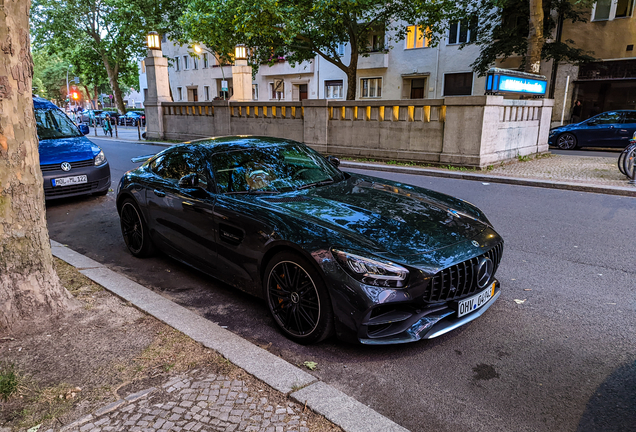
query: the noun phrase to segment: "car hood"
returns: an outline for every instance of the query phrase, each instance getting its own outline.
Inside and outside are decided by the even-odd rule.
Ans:
[[[66,138],[42,140],[39,143],[40,164],[45,165],[66,162],[74,162],[92,159],[102,150],[99,147],[83,136],[79,137]]]
[[[455,198],[424,189],[376,178],[354,175],[345,181],[332,185],[307,189],[294,194],[283,194],[257,198],[262,202],[286,213],[347,234],[354,237],[362,244],[373,243],[378,249],[399,256],[419,255],[473,239],[490,226],[483,213],[470,204]]]

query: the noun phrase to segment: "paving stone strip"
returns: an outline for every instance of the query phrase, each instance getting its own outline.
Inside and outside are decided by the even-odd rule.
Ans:
[[[309,413],[300,403],[288,402],[283,406],[270,401],[262,389],[248,387],[244,381],[234,380],[222,375],[207,374],[197,369],[170,379],[159,388],[150,388],[130,395],[125,398],[107,405],[59,429],[59,432],[106,432],[111,431],[150,432],[191,431],[196,432],[217,431],[230,432],[234,431],[259,432],[309,432],[307,425],[307,417]],[[45,432],[56,432],[53,428]]]

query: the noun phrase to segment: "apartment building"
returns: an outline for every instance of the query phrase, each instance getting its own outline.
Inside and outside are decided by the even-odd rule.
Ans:
[[[474,31],[464,23],[451,24],[448,34],[433,48],[417,26],[410,26],[405,40],[393,41],[390,46],[385,42],[389,39],[381,29],[370,36],[369,42],[372,52],[366,57],[360,57],[358,64],[358,78],[356,99],[413,99],[484,94],[485,79],[472,72],[470,65],[478,55],[479,48],[470,44],[459,50],[462,43],[470,41]],[[293,67],[282,57],[275,65],[261,65],[252,85],[253,100],[264,101],[276,100],[293,101],[305,99],[345,99],[347,91],[347,78],[344,72],[320,56]],[[231,66],[221,66],[213,54],[208,52],[195,53],[192,47],[178,45],[165,40],[162,46],[164,55],[170,59],[169,80],[174,101],[205,101],[233,97],[233,87]],[[342,44],[337,48],[345,64],[349,64],[350,50],[349,44]],[[140,88],[147,89],[144,62],[140,66]]]

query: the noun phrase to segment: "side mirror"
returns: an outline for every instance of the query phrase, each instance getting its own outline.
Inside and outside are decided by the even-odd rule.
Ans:
[[[336,157],[331,155],[326,157],[327,161],[333,165],[334,167],[338,168],[340,164],[340,160]]]
[[[87,135],[90,133],[89,126],[85,124],[81,124],[77,126],[79,130],[83,135]]]
[[[184,176],[180,179],[178,183],[179,187],[192,189],[195,188],[206,188],[207,186],[201,177],[196,173],[191,173]]]

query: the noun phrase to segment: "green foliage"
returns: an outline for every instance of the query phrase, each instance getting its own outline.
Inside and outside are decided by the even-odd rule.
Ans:
[[[469,2],[465,3],[468,18],[479,21],[479,30],[475,43],[481,47],[480,57],[471,65],[475,71],[482,75],[499,60],[517,56],[523,56],[522,67],[528,47],[529,17],[529,4],[527,0],[480,0],[476,3]],[[589,13],[589,7],[594,3],[590,0],[543,0],[544,20],[544,34],[547,39],[552,35],[557,26],[559,18],[566,22],[585,22]],[[570,40],[560,41],[555,40],[543,43],[541,54],[542,59],[547,60],[566,61],[577,64],[594,60],[593,53],[586,52],[575,46],[575,41]]]
[[[273,64],[283,57],[293,66],[312,59],[318,54],[345,72],[349,77],[348,100],[356,92],[350,86],[355,83],[358,55],[368,56],[372,50],[370,40],[373,34],[386,35],[388,49],[393,42],[404,40],[408,25],[418,24],[428,29],[432,44],[438,43],[446,22],[461,14],[456,2],[447,0],[432,2],[421,0],[397,0],[389,2],[380,2],[372,0],[264,0],[257,2],[245,0],[189,0],[181,22],[183,28],[182,43],[201,43],[220,58],[221,62],[231,62],[235,44],[245,43],[250,51],[249,63],[257,70],[261,64]],[[348,64],[337,52],[339,43],[349,43],[353,54]]]
[[[316,362],[310,361],[305,361],[303,364],[306,368],[313,371],[316,370],[317,366],[318,366]]]
[[[20,380],[18,374],[16,373],[14,365],[2,362],[4,363],[0,363],[0,397],[3,401],[7,401],[10,397],[18,391],[19,385]]]

